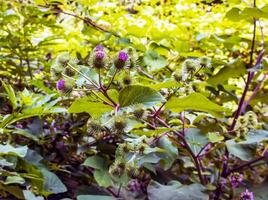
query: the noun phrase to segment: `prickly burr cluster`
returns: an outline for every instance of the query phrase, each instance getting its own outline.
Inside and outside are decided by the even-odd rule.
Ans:
[[[102,124],[98,121],[93,119],[89,119],[87,123],[87,131],[88,135],[94,138],[98,141],[99,141],[111,144],[113,143],[113,144],[118,142],[120,141],[120,137],[116,134],[111,132],[107,127],[100,125]]]
[[[258,119],[256,114],[250,111],[243,116],[240,116],[238,119],[238,123],[236,125],[235,130],[237,134],[237,135],[241,136],[245,136],[249,131],[254,130],[257,128],[258,124]]]

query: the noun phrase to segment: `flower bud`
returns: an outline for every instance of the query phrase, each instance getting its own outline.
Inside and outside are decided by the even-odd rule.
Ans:
[[[62,90],[65,88],[65,80],[64,79],[60,79],[56,84],[56,88],[61,91]]]
[[[95,68],[100,69],[105,67],[107,63],[107,57],[104,47],[101,45],[97,45],[93,50],[90,56],[89,60],[89,64]]]
[[[93,54],[93,67],[98,68],[96,69],[104,68],[106,63],[105,64],[105,59],[106,53],[103,51],[95,51]]]
[[[231,185],[233,188],[237,188],[243,181],[243,174],[237,173],[239,172],[235,172],[231,174],[229,178]]]
[[[117,69],[121,69],[125,67],[129,58],[128,54],[124,51],[120,51],[114,60],[114,65]]]
[[[71,92],[73,87],[74,87],[74,81],[73,81],[69,79],[60,79],[56,84],[56,88],[60,91],[64,93],[69,92]]]
[[[249,192],[247,188],[246,190],[241,193],[240,195],[240,199],[238,200],[254,200],[254,197],[253,192]]]
[[[104,47],[101,45],[97,45],[94,49],[95,53],[97,51],[104,51]]]

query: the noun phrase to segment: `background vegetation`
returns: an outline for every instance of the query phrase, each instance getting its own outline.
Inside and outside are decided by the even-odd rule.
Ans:
[[[249,199],[268,200],[267,166],[268,112],[267,83],[268,69],[267,47],[268,1],[232,0],[191,1],[187,0],[89,0],[0,0],[0,152],[0,199],[48,200],[147,199],[151,200],[192,199]]]

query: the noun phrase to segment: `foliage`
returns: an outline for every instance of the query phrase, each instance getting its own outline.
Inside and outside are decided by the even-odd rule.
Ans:
[[[132,1],[118,0],[89,1],[51,0],[10,1],[0,0],[0,142],[0,199],[44,200],[135,199],[139,200],[176,199],[253,199],[266,199],[267,177],[268,106],[267,95],[268,58],[267,53],[268,1],[253,2],[236,0],[209,1],[147,0],[136,0]]]

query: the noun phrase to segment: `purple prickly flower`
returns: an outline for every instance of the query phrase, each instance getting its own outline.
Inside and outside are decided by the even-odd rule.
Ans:
[[[56,86],[58,90],[63,90],[65,86],[65,80],[64,79],[60,79],[57,83]]]
[[[95,58],[99,60],[102,60],[105,56],[105,52],[103,51],[96,51],[95,54]]]
[[[118,59],[124,62],[126,62],[128,59],[128,54],[126,52],[122,51],[120,51],[118,55]]]
[[[97,45],[94,49],[94,51],[104,51],[104,47],[101,45]]]
[[[243,182],[243,174],[237,173],[232,173],[229,179],[231,183],[231,185],[233,188],[237,188],[239,185],[240,184]]]
[[[253,192],[251,192],[247,189],[241,193],[240,196],[240,200],[254,200],[254,197]]]

